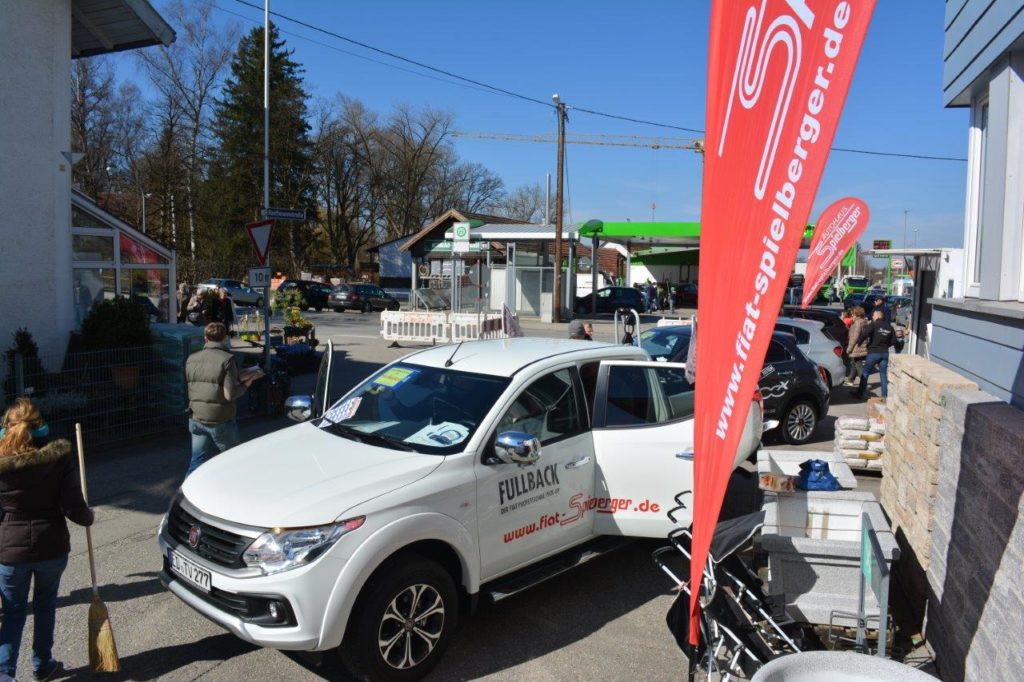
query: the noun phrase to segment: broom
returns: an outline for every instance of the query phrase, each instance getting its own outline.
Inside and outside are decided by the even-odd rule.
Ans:
[[[95,563],[90,527],[85,527],[92,584],[92,596],[88,614],[88,648],[90,668],[93,672],[117,672],[121,669],[114,637],[107,607],[101,599],[98,592]],[[88,505],[88,496],[86,479],[82,430],[80,423],[76,423],[76,436],[83,498]]]

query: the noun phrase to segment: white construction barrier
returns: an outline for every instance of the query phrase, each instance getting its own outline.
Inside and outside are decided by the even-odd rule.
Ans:
[[[508,338],[503,326],[502,315],[498,313],[486,313],[478,315],[473,313],[418,312],[416,311],[383,311],[381,315],[381,336],[387,341],[406,341],[432,343],[441,342],[456,342],[487,339]]]
[[[502,328],[502,315],[498,313],[482,313],[478,315],[474,313],[453,313],[448,317],[451,330],[451,341],[455,342],[485,339],[503,338],[507,337]]]
[[[413,341],[431,343],[439,341],[447,343],[449,336],[448,314],[443,312],[389,311],[383,311],[380,316],[381,322],[381,335],[385,340],[394,341]]]

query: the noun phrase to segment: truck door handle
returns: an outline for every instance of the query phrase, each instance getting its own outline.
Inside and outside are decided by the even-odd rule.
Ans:
[[[573,469],[578,468],[587,464],[592,460],[589,456],[584,456],[584,457],[574,460],[566,464],[565,467],[567,469]]]
[[[676,453],[675,457],[681,459],[693,461],[694,457],[694,451],[685,451],[683,452]]]

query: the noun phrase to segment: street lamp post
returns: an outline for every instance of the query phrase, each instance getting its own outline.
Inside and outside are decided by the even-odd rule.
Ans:
[[[147,234],[147,215],[146,202],[147,198],[151,197],[152,193],[141,192],[142,206],[142,222],[141,226],[143,234]]]

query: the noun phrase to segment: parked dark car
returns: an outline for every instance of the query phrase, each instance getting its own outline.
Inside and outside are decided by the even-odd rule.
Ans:
[[[611,286],[597,290],[597,313],[611,313],[622,307],[635,309],[640,313],[645,312],[643,297],[639,290],[629,287]],[[574,309],[578,315],[590,314],[593,309],[593,293],[576,298]]]
[[[868,308],[869,306],[865,305],[866,301],[866,293],[853,293],[846,297],[843,302],[845,309],[850,309],[857,306],[865,307],[865,313],[869,312]]]
[[[674,285],[674,303],[675,307],[696,307],[698,300],[698,292],[696,283],[686,283]]]
[[[824,332],[831,338],[838,342],[845,351],[849,337],[849,329],[842,320],[837,310],[810,307],[805,310],[799,306],[793,306],[785,305],[783,309],[783,314],[790,317],[820,321],[825,324]]]
[[[376,285],[370,284],[342,284],[335,287],[331,295],[330,306],[336,312],[343,312],[347,310],[357,310],[363,313],[371,312],[377,310],[399,310],[400,302],[395,298]]]
[[[777,433],[789,444],[803,444],[810,440],[820,420],[828,411],[830,395],[825,372],[800,352],[793,335],[775,331],[769,344],[759,382],[759,387],[763,401],[765,420],[778,420]],[[641,346],[655,360],[663,359],[668,362],[686,362],[691,333],[690,326],[666,326],[647,330],[640,335]]]
[[[330,285],[319,282],[308,280],[289,279],[284,281],[278,286],[277,291],[285,291],[291,289],[296,289],[301,292],[307,304],[299,308],[304,311],[310,308],[320,311],[329,307],[329,299],[332,289]]]

